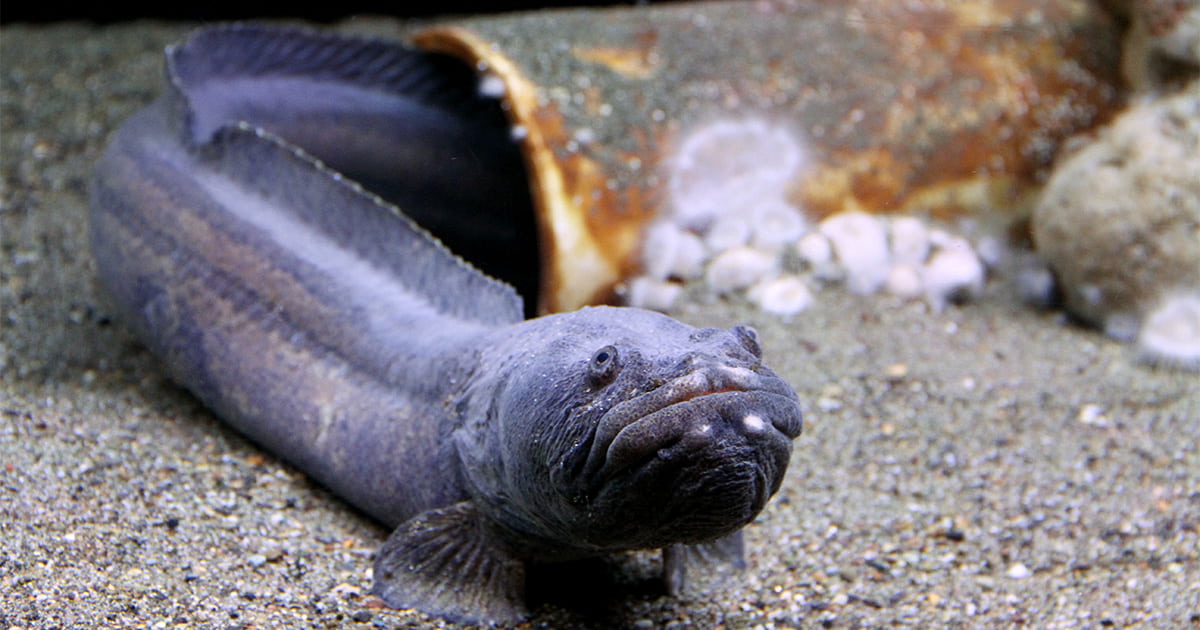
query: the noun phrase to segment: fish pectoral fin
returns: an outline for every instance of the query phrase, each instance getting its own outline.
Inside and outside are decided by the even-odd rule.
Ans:
[[[461,502],[447,507],[424,512],[400,525],[379,550],[374,566],[374,581],[372,592],[394,608],[410,608],[458,622],[485,623],[506,623],[520,621],[528,615],[524,604],[525,564],[499,544],[471,502]]]
[[[731,534],[707,543],[669,546],[663,549],[663,572],[668,592],[673,595],[679,595],[687,591],[695,591],[723,580],[732,574],[745,568],[742,532],[740,530]]]

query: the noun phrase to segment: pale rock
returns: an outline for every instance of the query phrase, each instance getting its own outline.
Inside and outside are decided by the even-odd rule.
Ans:
[[[831,216],[822,222],[819,229],[829,240],[845,273],[847,290],[860,295],[872,294],[882,286],[890,269],[890,258],[885,225],[878,217],[860,212],[846,212]]]
[[[982,263],[972,250],[968,249],[956,248],[952,249],[940,249],[933,254],[922,268],[921,278],[927,300],[936,311],[944,308],[947,302],[960,302],[977,297],[982,293],[985,271]]]
[[[814,268],[830,264],[833,259],[833,251],[829,240],[819,232],[809,232],[800,238],[795,245],[795,251],[799,258]]]
[[[697,277],[701,274],[706,256],[704,244],[697,235],[666,222],[660,222],[648,227],[642,246],[643,273],[648,277],[659,280],[674,278],[686,280]]]
[[[715,255],[727,250],[745,245],[749,242],[752,231],[752,219],[747,213],[731,213],[715,218],[704,234],[704,243],[709,253]]]
[[[885,289],[888,293],[902,298],[909,299],[920,297],[924,292],[924,286],[921,275],[921,269],[917,263],[901,262],[893,265],[888,274],[885,284]]]
[[[1170,296],[1156,309],[1149,314],[1142,325],[1137,344],[1141,358],[1148,363],[1171,366],[1194,371],[1200,371],[1200,293],[1178,293]]]
[[[775,273],[778,263],[777,257],[750,247],[738,247],[721,253],[710,262],[705,274],[706,282],[711,290],[717,293],[725,293],[749,287]]]
[[[679,298],[683,290],[680,284],[665,281],[645,276],[639,276],[628,281],[625,285],[622,292],[625,304],[632,307],[660,311],[669,311]]]
[[[1074,154],[1060,163],[1049,180],[1033,215],[1032,232],[1037,251],[1056,276],[1065,306],[1075,315],[1120,339],[1138,339],[1147,319],[1175,295],[1200,295],[1200,82],[1194,82],[1174,95],[1135,105]]]
[[[785,317],[797,314],[808,308],[814,301],[813,295],[803,279],[794,275],[787,275],[762,281],[751,287],[748,293],[749,298],[759,306],[764,311]]]
[[[751,243],[757,248],[767,250],[776,250],[796,241],[804,235],[807,230],[806,222],[799,211],[782,199],[764,201],[753,210],[753,225]]]
[[[891,255],[894,263],[908,263],[912,265],[919,265],[925,261],[930,251],[930,235],[929,230],[921,220],[914,217],[897,217],[892,219],[890,223],[891,243]]]

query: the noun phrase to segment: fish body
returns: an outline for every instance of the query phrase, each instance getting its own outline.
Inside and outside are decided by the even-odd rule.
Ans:
[[[361,135],[383,128],[415,148],[399,162],[396,187],[407,206],[424,200],[470,223],[482,198],[513,200],[508,183],[490,181],[509,164],[505,148],[461,111],[430,104],[415,85],[446,62],[400,46],[287,29],[231,26],[208,29],[169,51],[166,94],[119,129],[97,166],[91,197],[92,244],[100,280],[119,316],[163,362],[169,373],[236,429],[287,460],[394,531],[377,556],[374,590],[390,604],[466,621],[511,621],[524,617],[523,584],[526,563],[559,561],[625,550],[664,548],[669,584],[680,587],[690,559],[719,551],[729,563],[740,563],[740,532],[779,487],[802,420],[794,390],[765,366],[752,329],[697,329],[655,312],[605,306],[529,319],[516,291],[467,265],[408,216],[328,164],[372,163],[387,144]],[[473,134],[482,136],[476,166],[490,172],[447,177],[437,155],[467,146]],[[424,143],[433,147],[426,162],[418,157]]]

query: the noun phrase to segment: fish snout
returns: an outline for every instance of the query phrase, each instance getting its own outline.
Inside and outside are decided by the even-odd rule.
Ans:
[[[717,389],[706,394],[684,399],[638,419],[619,430],[608,446],[603,467],[609,475],[628,467],[654,463],[684,467],[721,466],[732,460],[744,460],[758,465],[781,477],[791,450],[791,441],[799,434],[802,422],[800,410],[795,398],[762,390]]]

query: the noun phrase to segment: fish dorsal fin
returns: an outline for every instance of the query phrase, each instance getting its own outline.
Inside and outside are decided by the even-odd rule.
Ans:
[[[511,287],[483,274],[458,257],[400,211],[296,147],[267,132],[244,122],[219,128],[209,141],[194,148],[206,165],[225,176],[236,180],[246,191],[263,197],[347,250],[388,272],[414,295],[444,315],[494,325],[511,323],[523,320],[521,299]]]
[[[235,23],[200,29],[194,32],[181,44],[168,48],[166,70],[170,87],[186,96],[208,83],[227,83],[239,79],[261,80],[292,78],[314,83],[328,82],[346,86],[359,86],[376,94],[389,95],[436,110],[469,119],[490,104],[478,94],[478,82],[471,67],[446,55],[424,52],[395,42],[367,39],[296,27],[285,28],[251,23]],[[223,122],[199,116],[192,120],[194,137],[201,139]]]
[[[431,107],[442,107],[442,102],[469,102],[453,92],[471,81],[438,79],[440,71],[460,72],[465,70],[399,45],[299,30],[235,24],[199,30],[184,43],[167,51],[168,109],[185,145],[215,171],[320,232],[342,247],[392,275],[417,298],[443,314],[486,324],[508,324],[523,319],[521,299],[510,286],[486,276],[452,252],[397,208],[331,168],[309,153],[274,134],[246,122],[226,118],[198,123],[190,92],[207,82],[277,75],[296,76],[308,81],[325,78],[372,87],[389,86],[406,100],[423,99]]]

